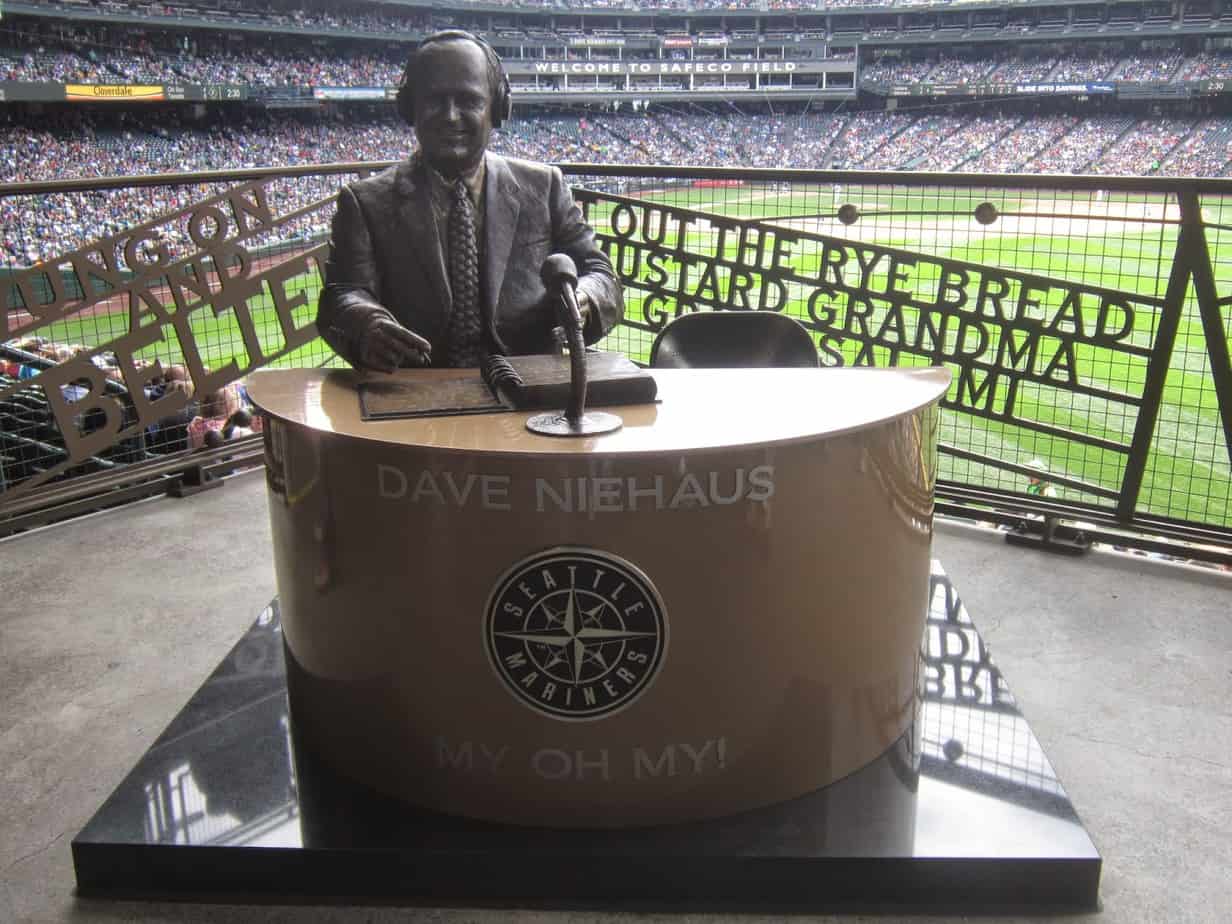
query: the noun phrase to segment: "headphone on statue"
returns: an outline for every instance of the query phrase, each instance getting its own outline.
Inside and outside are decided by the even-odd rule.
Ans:
[[[419,55],[428,46],[455,41],[470,41],[480,48],[486,59],[489,75],[491,98],[491,119],[493,128],[499,128],[512,114],[512,98],[510,82],[499,56],[491,45],[478,36],[468,31],[451,29],[433,33],[419,42],[408,58],[396,98],[397,111],[408,123],[413,125],[415,116],[414,103],[415,91],[413,81]]]

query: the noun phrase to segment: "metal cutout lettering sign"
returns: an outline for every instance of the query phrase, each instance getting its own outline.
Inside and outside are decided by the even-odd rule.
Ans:
[[[0,402],[25,389],[36,389],[51,411],[65,450],[60,460],[7,489],[7,499],[50,480],[185,407],[189,399],[185,391],[171,390],[160,396],[146,386],[164,375],[163,363],[140,356],[161,344],[181,355],[196,395],[212,392],[307,344],[316,337],[314,304],[294,281],[299,275],[323,272],[326,245],[300,246],[288,259],[269,255],[271,250],[286,250],[286,241],[307,216],[332,213],[332,195],[278,214],[273,205],[272,180],[256,180],[233,187],[176,212],[169,212],[40,265],[11,274],[12,297],[22,311],[0,313],[0,342],[118,305],[126,309],[126,321],[118,335],[0,391]],[[216,341],[205,353],[194,327],[207,319],[226,322],[235,334],[221,355]],[[109,379],[95,359],[106,356],[119,372]],[[271,308],[277,324],[266,323]]]
[[[1121,454],[1130,452],[1153,342],[1165,304],[1164,297],[958,259],[827,233],[860,221],[859,211],[850,204],[836,210],[835,218],[746,219],[627,197],[581,190],[576,195],[625,286],[630,311],[625,324],[655,333],[676,315],[700,310],[767,310],[790,314],[815,333],[822,365],[898,366],[947,365],[954,371],[954,383],[942,406],[1029,431]],[[1071,429],[1055,411],[1060,393],[1106,411],[1124,429],[1095,432]],[[1116,388],[1089,374],[1092,368],[1134,367],[1130,387]],[[1080,489],[1096,496],[1115,497],[1117,492],[1101,485],[1081,482]],[[971,216],[983,226],[998,219],[990,204]]]

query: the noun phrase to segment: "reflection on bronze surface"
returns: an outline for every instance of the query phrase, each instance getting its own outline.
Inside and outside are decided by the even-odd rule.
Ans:
[[[892,497],[897,511],[912,528],[928,533],[932,530],[933,501],[937,468],[937,432],[940,410],[935,404],[897,421],[893,425],[869,431],[869,440],[865,447],[867,464],[874,470],[888,494]]]

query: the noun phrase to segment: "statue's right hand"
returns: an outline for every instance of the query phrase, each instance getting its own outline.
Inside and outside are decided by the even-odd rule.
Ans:
[[[389,373],[400,367],[418,367],[427,365],[430,360],[431,344],[425,339],[387,317],[376,317],[371,320],[364,330],[359,343],[359,361],[367,369]]]

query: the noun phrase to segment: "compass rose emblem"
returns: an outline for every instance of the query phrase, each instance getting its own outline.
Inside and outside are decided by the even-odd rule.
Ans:
[[[652,583],[638,568],[617,556],[591,549],[566,547],[535,554],[514,565],[496,584],[486,607],[485,641],[490,663],[509,691],[528,706],[545,715],[564,720],[590,720],[608,716],[630,705],[651,684],[663,661],[667,640],[663,605]]]

